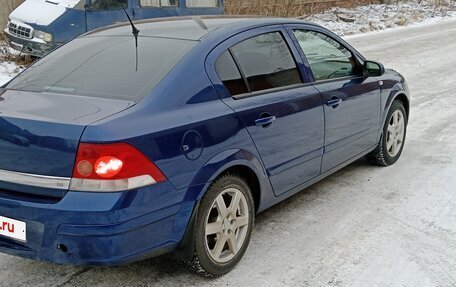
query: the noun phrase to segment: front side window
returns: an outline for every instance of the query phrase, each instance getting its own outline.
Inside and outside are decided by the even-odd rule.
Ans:
[[[143,7],[177,7],[179,3],[179,1],[177,0],[140,0],[140,5]]]
[[[189,8],[207,8],[218,7],[219,5],[219,0],[186,0],[186,6]]]
[[[357,62],[351,51],[332,38],[319,32],[300,30],[294,30],[293,32],[307,59],[316,81],[342,77],[359,75],[361,71]]]
[[[89,0],[87,3],[89,8],[92,10],[115,10],[125,8],[128,6],[128,0]]]
[[[248,83],[251,92],[283,87],[302,83],[298,69],[289,48],[280,32],[274,32],[253,37],[237,44],[231,48],[233,55],[236,59]]]

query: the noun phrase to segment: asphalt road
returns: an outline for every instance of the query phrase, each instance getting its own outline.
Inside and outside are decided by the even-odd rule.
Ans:
[[[404,74],[408,81],[413,97],[408,135],[403,156],[397,164],[388,168],[373,167],[361,160],[258,216],[251,244],[243,260],[234,271],[219,279],[209,280],[193,275],[168,258],[157,258],[122,267],[108,268],[91,268],[64,266],[36,262],[0,254],[0,286],[383,286],[456,286],[456,37],[456,20],[442,23],[351,37],[349,41],[370,59],[380,61]]]

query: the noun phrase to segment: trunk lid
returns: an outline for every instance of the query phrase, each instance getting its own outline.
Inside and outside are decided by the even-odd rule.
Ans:
[[[29,174],[62,177],[71,177],[79,141],[85,127],[89,124],[121,111],[133,105],[133,103],[129,101],[56,94],[50,93],[41,93],[7,90],[0,90],[0,170],[4,170]],[[9,183],[0,177],[0,189],[4,188],[1,183],[8,184],[8,188],[12,189]]]

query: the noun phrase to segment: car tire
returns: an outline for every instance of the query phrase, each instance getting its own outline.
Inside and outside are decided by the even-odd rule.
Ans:
[[[366,156],[367,160],[373,165],[388,166],[393,164],[398,160],[402,153],[404,147],[408,121],[406,112],[403,103],[396,99],[392,104],[383,127],[383,132],[379,144],[375,150]]]
[[[232,270],[242,258],[249,244],[254,223],[254,203],[249,185],[246,182],[243,178],[235,174],[225,174],[214,181],[201,201],[196,219],[194,231],[194,251],[193,258],[186,262],[187,267],[198,274],[211,278],[222,276]]]

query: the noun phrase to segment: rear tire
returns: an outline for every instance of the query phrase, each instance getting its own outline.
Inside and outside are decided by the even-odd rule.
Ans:
[[[229,272],[236,266],[243,256],[249,244],[254,223],[254,203],[250,188],[243,178],[235,174],[226,174],[214,181],[203,198],[200,205],[197,215],[194,236],[194,254],[192,259],[186,262],[187,267],[198,274],[208,277],[219,277]]]
[[[388,166],[393,164],[398,160],[402,153],[404,147],[408,121],[406,112],[404,106],[401,101],[395,100],[391,106],[384,124],[383,131],[379,144],[375,150],[366,156],[367,161],[373,165]]]

